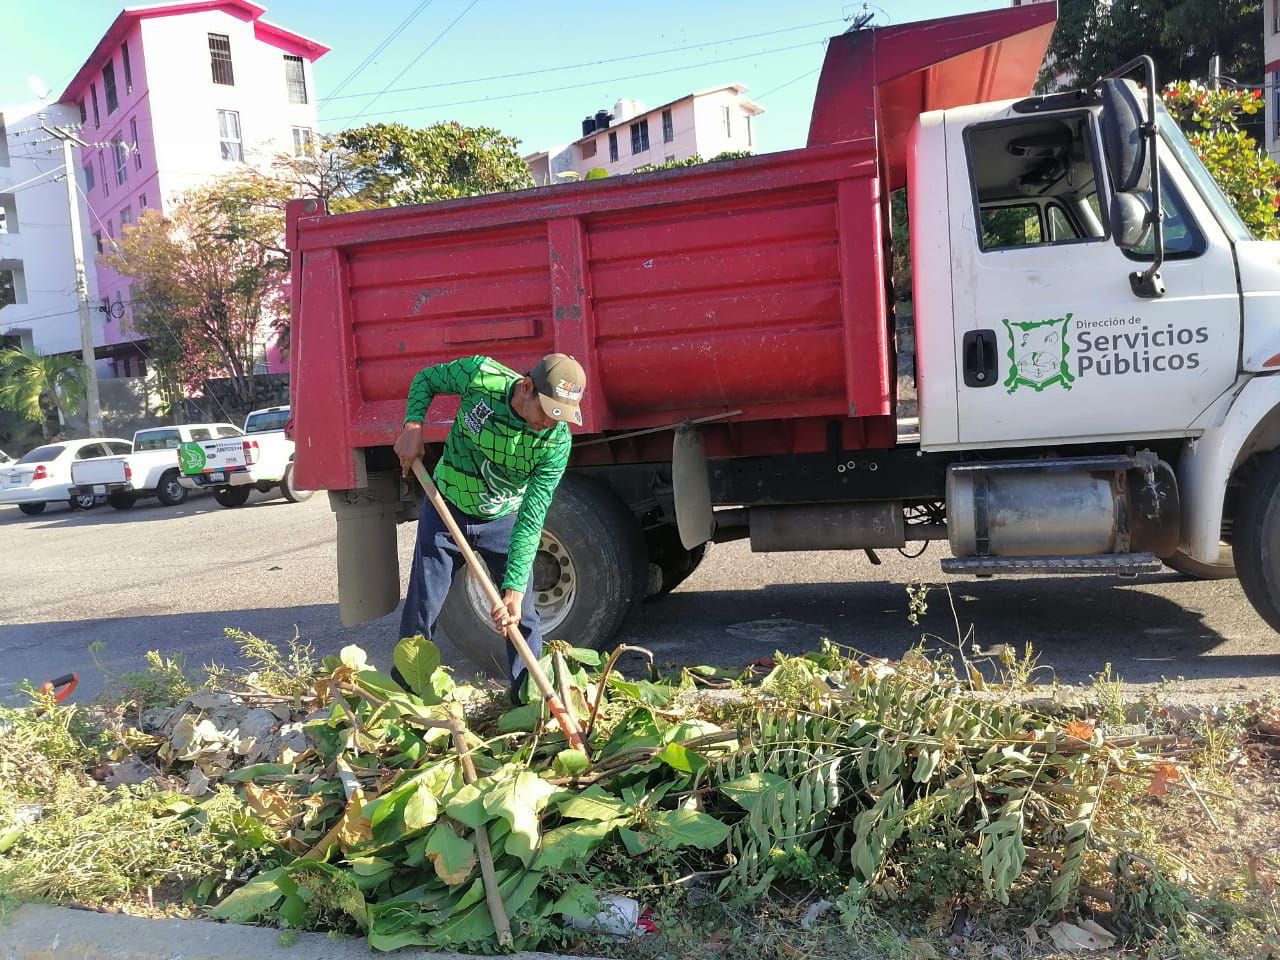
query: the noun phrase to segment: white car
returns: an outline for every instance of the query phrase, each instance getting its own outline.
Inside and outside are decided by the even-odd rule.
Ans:
[[[119,438],[95,438],[46,444],[31,451],[17,461],[0,467],[0,504],[16,504],[25,515],[40,514],[50,502],[66,502],[71,509],[89,509],[96,505],[97,499],[92,492],[72,494],[71,468],[73,463],[90,458],[117,455],[131,450],[130,442]]]
[[[294,442],[285,431],[291,417],[289,405],[283,405],[251,411],[246,418],[243,438],[183,443],[179,453],[182,472],[180,483],[189,490],[211,489],[218,503],[225,507],[243,506],[253,489],[266,493],[276,489],[289,502],[299,502],[308,499],[313,493],[296,488],[293,481]]]

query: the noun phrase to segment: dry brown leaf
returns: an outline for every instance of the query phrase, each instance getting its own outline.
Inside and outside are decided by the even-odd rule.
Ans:
[[[286,827],[292,821],[292,803],[279,789],[271,787],[261,787],[253,783],[246,783],[244,787],[245,799],[251,809],[269,825],[279,827]]]
[[[1095,724],[1091,721],[1073,720],[1066,725],[1065,732],[1068,737],[1087,742],[1092,740],[1095,730]]]
[[[1048,928],[1047,932],[1050,938],[1058,949],[1073,953],[1092,952],[1106,949],[1114,945],[1116,941],[1115,936],[1092,920],[1082,919],[1075,923],[1061,921]]]
[[[1181,770],[1176,766],[1166,763],[1155,765],[1153,777],[1147,791],[1148,795],[1157,796],[1162,796],[1168,793],[1170,783],[1181,779],[1182,775]]]

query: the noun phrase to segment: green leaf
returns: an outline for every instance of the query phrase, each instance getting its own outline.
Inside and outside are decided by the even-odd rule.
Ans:
[[[610,689],[622,695],[659,709],[667,707],[675,695],[675,688],[665,684],[657,684],[647,681],[640,681],[636,682],[623,680],[615,674],[610,677],[608,683]]]
[[[251,782],[260,777],[271,776],[281,776],[293,774],[295,771],[293,765],[270,763],[260,763],[246,766],[228,773],[223,777],[224,781],[233,783],[246,782]]]
[[[599,895],[591,885],[584,883],[572,884],[565,890],[551,908],[551,912],[569,919],[590,920],[601,910]]]
[[[703,849],[712,849],[723,843],[728,838],[729,830],[727,825],[705,813],[688,809],[679,809],[672,811],[660,811],[653,814],[650,820],[651,831],[658,843],[669,848],[691,846]]]
[[[658,760],[666,764],[676,771],[687,774],[694,774],[707,766],[707,760],[695,752],[687,750],[681,743],[672,742],[667,744],[657,756]]]
[[[285,921],[288,928],[297,929],[303,926],[306,918],[307,910],[307,904],[303,899],[296,895],[286,896],[281,904],[278,912],[281,919]]]
[[[342,664],[357,671],[365,670],[368,666],[367,656],[364,650],[355,644],[342,647],[339,656]]]
[[[758,773],[754,772],[720,785],[719,791],[749,812],[754,812],[761,802],[771,797],[779,801],[790,785],[788,781],[772,773]]]
[[[405,803],[403,814],[405,825],[408,830],[413,831],[427,827],[436,821],[438,814],[438,805],[436,799],[425,783],[418,782]]]
[[[568,652],[568,657],[573,660],[586,665],[596,667],[600,666],[603,662],[603,656],[599,651],[588,648],[581,648],[571,647]]]
[[[528,867],[538,843],[539,831],[538,813],[545,807],[550,797],[557,793],[558,789],[529,770],[522,770],[513,777],[500,783],[489,791],[485,798],[485,810],[509,823],[511,833],[506,844],[506,852],[517,857]]]
[[[372,669],[364,669],[357,673],[354,679],[356,684],[367,691],[383,697],[403,693],[403,689],[388,675]]]
[[[573,819],[601,821],[612,820],[630,815],[634,808],[619,798],[607,792],[603,787],[595,785],[561,803],[558,808],[562,816]]]
[[[655,747],[661,744],[662,738],[655,716],[648,707],[634,709],[618,726],[600,754],[601,759],[623,750],[641,747]]]
[[[647,853],[652,850],[655,844],[653,834],[644,833],[625,827],[619,829],[619,835],[628,851],[634,858]]]
[[[230,894],[208,913],[212,918],[239,923],[247,923],[261,918],[277,904],[284,895],[276,881],[283,873],[285,868],[276,868],[259,876]]]
[[[440,666],[441,658],[439,650],[436,645],[419,633],[413,637],[401,639],[397,644],[393,653],[393,661],[411,691],[428,704],[440,703],[440,698],[432,684],[433,676]]]
[[[556,774],[563,777],[573,777],[581,775],[589,768],[590,762],[584,751],[576,749],[566,749],[559,752],[553,761],[553,769]]]
[[[387,934],[380,933],[375,925],[368,934],[368,943],[373,949],[385,952],[392,952],[410,946],[429,946],[433,943],[415,930],[405,930],[400,932]]]
[[[510,710],[499,717],[498,722],[498,730],[503,733],[530,732],[534,730],[542,714],[543,706],[541,702],[535,701]]]
[[[558,827],[545,833],[534,866],[538,869],[557,871],[577,868],[584,865],[596,847],[600,845],[614,829],[627,822],[625,818],[598,821],[582,820]]]
[[[466,826],[475,829],[487,821],[488,817],[485,808],[485,797],[480,788],[473,784],[465,784],[445,801],[445,810],[448,815]]]
[[[477,857],[473,842],[459,836],[445,820],[436,824],[431,831],[424,849],[425,858],[431,861],[439,878],[449,886],[456,886],[466,881],[470,876],[476,865]]]

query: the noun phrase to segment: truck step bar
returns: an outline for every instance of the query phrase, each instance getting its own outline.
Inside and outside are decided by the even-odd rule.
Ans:
[[[988,576],[1018,574],[1045,575],[1104,574],[1127,576],[1160,572],[1163,564],[1153,553],[1129,553],[1082,556],[989,557],[944,558],[940,563],[943,573],[957,575]]]

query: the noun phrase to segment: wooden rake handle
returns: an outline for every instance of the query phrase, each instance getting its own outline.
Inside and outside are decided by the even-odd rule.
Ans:
[[[565,735],[571,747],[587,753],[586,744],[581,731],[573,716],[561,701],[528,645],[518,625],[508,625],[504,634],[515,648],[533,681]],[[474,553],[454,518],[447,504],[419,459],[414,459],[412,469],[428,499],[441,517],[471,572],[481,586],[491,606],[504,605],[501,596],[488,574],[486,566]]]

